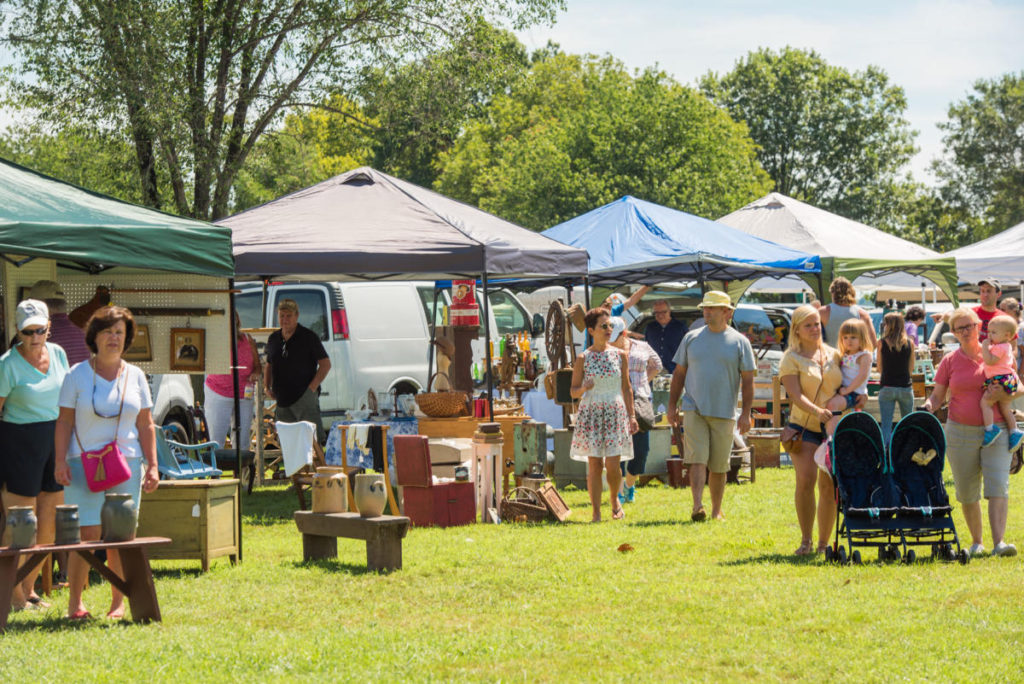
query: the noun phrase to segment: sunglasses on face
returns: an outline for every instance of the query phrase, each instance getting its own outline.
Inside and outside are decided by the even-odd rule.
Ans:
[[[613,325],[609,323],[605,323],[603,324],[599,324],[597,327],[601,329],[607,330],[611,330],[613,327]]]
[[[43,336],[48,332],[48,328],[44,327],[32,329],[25,329],[20,332],[24,335],[28,337],[35,336]]]

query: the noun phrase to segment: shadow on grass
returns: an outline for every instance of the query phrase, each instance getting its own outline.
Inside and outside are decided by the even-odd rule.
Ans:
[[[299,503],[290,481],[280,481],[255,488],[251,494],[245,494],[243,489],[242,508],[243,520],[246,525],[259,526],[268,526],[278,524],[282,521],[291,521]]]
[[[718,565],[726,567],[735,566],[741,566],[770,563],[783,563],[796,566],[816,565],[823,556],[813,554],[801,556],[797,556],[790,554],[771,553],[755,556],[719,562]]]
[[[204,575],[200,565],[193,568],[152,568],[152,574],[155,579],[171,579],[198,578]]]
[[[374,571],[369,570],[365,564],[357,563],[342,562],[334,559],[318,559],[320,560],[302,561],[293,561],[288,564],[295,568],[302,568],[315,567],[334,572],[344,572],[348,574],[355,575],[378,574]]]
[[[9,621],[6,628],[6,633],[31,632],[49,632],[53,633],[97,628],[106,630],[127,628],[142,623],[134,623],[130,619],[122,620],[107,619],[101,614],[88,619],[71,621],[62,615],[48,616],[38,621],[13,622]]]

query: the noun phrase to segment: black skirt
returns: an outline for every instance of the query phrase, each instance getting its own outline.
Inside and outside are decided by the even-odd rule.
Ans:
[[[41,422],[22,424],[0,422],[0,480],[6,487],[8,492],[19,496],[36,497],[41,492],[59,492],[64,488],[57,483],[54,475],[55,461],[55,450],[54,437],[56,421]]]

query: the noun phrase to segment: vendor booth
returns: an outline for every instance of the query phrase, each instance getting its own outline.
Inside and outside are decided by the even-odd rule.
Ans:
[[[1024,283],[1024,221],[986,239],[948,252],[945,256],[955,258],[960,281],[973,284],[984,278],[993,278],[999,281],[1006,295],[1016,294],[1015,289]]]
[[[952,301],[957,302],[957,267],[954,259],[877,229],[773,192],[721,218],[718,222],[757,237],[821,256],[821,279],[802,278],[811,286],[821,301],[828,302],[828,286],[835,277],[844,276],[852,282],[862,277],[878,277],[896,273],[909,274],[920,277],[911,283],[916,286],[921,277],[935,283]],[[747,288],[751,283],[737,284],[733,287]]]

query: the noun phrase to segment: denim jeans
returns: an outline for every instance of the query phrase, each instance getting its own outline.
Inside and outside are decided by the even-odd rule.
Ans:
[[[879,391],[878,398],[881,428],[885,445],[888,445],[893,429],[893,421],[895,405],[898,404],[900,408],[901,418],[913,411],[913,403],[914,399],[912,387],[896,387],[882,386]]]

